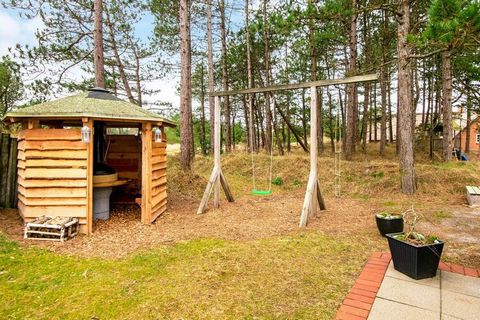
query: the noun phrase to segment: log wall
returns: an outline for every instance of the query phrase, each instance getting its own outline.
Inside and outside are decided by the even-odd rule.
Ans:
[[[147,224],[151,223],[159,217],[167,208],[166,172],[166,140],[165,133],[161,143],[155,143],[152,131],[152,126],[149,122],[142,125],[142,199],[141,203],[142,215],[142,223]]]
[[[88,144],[82,142],[80,129],[29,129],[19,132],[18,140],[18,206],[21,216],[27,221],[43,215],[52,216],[66,216],[77,217],[82,225],[87,225],[87,172]]]
[[[151,164],[152,172],[151,177],[152,181],[151,186],[152,190],[151,193],[152,217],[151,221],[153,221],[166,210],[167,206],[167,177],[166,172],[167,164],[166,151],[166,147],[165,136],[162,143],[156,143],[153,141],[152,145]]]

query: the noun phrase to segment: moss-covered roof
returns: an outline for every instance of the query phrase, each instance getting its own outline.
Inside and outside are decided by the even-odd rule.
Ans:
[[[94,91],[85,92],[51,101],[18,109],[5,115],[4,119],[9,118],[80,118],[84,117],[139,121],[154,121],[163,122],[168,125],[176,125],[173,121],[161,117],[155,113],[144,109],[132,103],[119,99],[109,93]]]

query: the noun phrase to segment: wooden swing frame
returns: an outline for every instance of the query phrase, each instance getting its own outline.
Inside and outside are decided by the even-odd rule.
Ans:
[[[318,133],[317,119],[318,115],[317,104],[317,88],[326,86],[344,84],[378,81],[378,74],[363,75],[348,77],[340,79],[314,81],[302,83],[255,88],[233,91],[210,92],[209,95],[215,97],[214,142],[214,166],[198,209],[196,213],[201,214],[205,212],[212,190],[214,191],[214,208],[219,208],[220,188],[221,185],[229,202],[233,202],[234,199],[221,168],[220,143],[221,126],[220,124],[221,112],[220,108],[222,96],[229,96],[243,94],[249,95],[249,104],[251,109],[251,94],[309,88],[311,89],[310,132],[310,172],[299,224],[300,227],[306,227],[309,218],[316,215],[317,207],[321,210],[326,210],[325,202],[322,194],[318,177],[317,161],[318,159]],[[254,124],[250,120],[250,127]],[[252,128],[248,129],[252,132]]]

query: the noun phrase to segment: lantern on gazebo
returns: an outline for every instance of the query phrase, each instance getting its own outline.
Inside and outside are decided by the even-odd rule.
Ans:
[[[84,125],[81,130],[82,143],[83,142],[87,143],[90,142],[90,138],[91,132],[90,128],[88,126]]]
[[[162,142],[162,131],[158,126],[154,131],[154,140],[157,144],[158,143]]]

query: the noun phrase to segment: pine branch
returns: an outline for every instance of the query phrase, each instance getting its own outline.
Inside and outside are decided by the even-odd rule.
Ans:
[[[450,50],[447,48],[442,48],[425,54],[419,55],[409,55],[408,58],[411,59],[424,59],[430,57],[439,53],[440,53]]]

